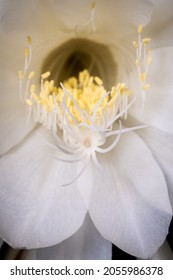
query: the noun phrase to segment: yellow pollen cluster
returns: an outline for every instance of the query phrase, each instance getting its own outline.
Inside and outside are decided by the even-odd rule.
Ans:
[[[119,83],[116,87],[112,87],[110,92],[107,92],[103,85],[103,81],[99,77],[95,76],[91,76],[86,68],[85,70],[79,72],[78,78],[75,77],[71,77],[63,83],[63,87],[56,87],[53,80],[45,80],[50,76],[50,72],[47,72],[41,75],[41,83],[40,94],[36,93],[36,88],[33,83],[30,87],[30,97],[26,99],[27,105],[31,107],[34,106],[40,110],[42,109],[48,113],[53,113],[57,108],[63,118],[64,116],[64,110],[70,112],[68,115],[68,119],[72,125],[74,122],[74,118],[79,123],[83,121],[81,114],[78,109],[77,106],[82,110],[88,118],[87,122],[90,123],[90,118],[93,114],[96,106],[98,106],[96,114],[96,122],[99,121],[100,122],[103,118],[103,111],[107,113],[115,109],[115,106],[119,109],[117,106],[120,106],[123,95],[127,99],[131,92],[124,83]],[[69,94],[68,96],[64,91],[64,88],[67,90]],[[31,72],[29,77],[33,76],[33,72]],[[119,105],[116,103],[119,102]]]

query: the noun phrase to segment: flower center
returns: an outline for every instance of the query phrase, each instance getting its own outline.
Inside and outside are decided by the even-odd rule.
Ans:
[[[25,77],[31,60],[31,38],[28,37],[29,46],[25,52],[25,60],[24,71],[19,71],[20,91],[21,98],[24,99],[28,107],[28,118],[33,114],[35,121],[41,123],[51,130],[57,142],[57,146],[62,150],[68,154],[81,156],[80,159],[84,159],[85,165],[91,158],[98,167],[102,168],[96,157],[96,153],[106,153],[112,150],[117,144],[122,133],[145,127],[144,125],[130,128],[122,128],[121,119],[127,119],[128,110],[137,98],[125,83],[119,83],[113,86],[107,91],[104,85],[104,79],[108,85],[110,80],[105,78],[110,75],[104,75],[104,70],[106,74],[112,62],[112,57],[105,47],[102,48],[107,56],[102,58],[98,55],[100,44],[95,43],[85,40],[72,40],[63,45],[52,53],[45,61],[43,65],[44,70],[48,65],[50,71],[42,73],[41,77],[40,90],[36,88],[35,84],[30,82],[34,76],[34,71],[30,72],[26,81]],[[146,38],[141,40],[142,26],[138,26],[138,42],[133,43],[136,50],[136,63],[141,87],[142,99],[149,86],[146,82],[148,72],[151,59],[151,51],[146,49],[150,39]],[[111,137],[113,143],[105,147],[106,139]],[[120,127],[113,131],[113,126],[116,122]],[[114,62],[112,68],[115,75],[116,69]],[[50,79],[51,75],[50,70],[54,75],[54,79]],[[86,52],[92,46],[92,52]],[[59,65],[63,65],[59,67],[59,72],[55,71]],[[100,75],[90,73],[89,69],[94,73],[100,73]],[[60,78],[65,78],[64,83],[61,82]],[[25,83],[25,89],[23,94],[23,83]],[[103,59],[109,59],[105,64]],[[61,56],[64,49],[65,55]],[[57,87],[57,81],[61,83]],[[58,131],[62,131],[62,137]],[[54,62],[52,56],[56,58]],[[102,61],[102,65],[100,67],[100,61]],[[68,51],[71,46],[71,52]],[[85,67],[86,65],[86,69],[80,69]]]
[[[89,148],[90,146],[91,148],[91,143],[90,139],[85,139],[84,142],[85,147]]]

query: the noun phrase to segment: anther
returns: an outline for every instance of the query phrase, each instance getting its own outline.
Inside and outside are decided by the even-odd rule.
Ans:
[[[28,36],[27,39],[29,45],[33,44],[32,43],[32,39],[31,36]]]
[[[23,78],[24,76],[22,71],[19,71],[18,74],[19,80],[23,80]]]
[[[97,85],[102,86],[103,85],[103,81],[97,76],[95,76],[94,79],[97,84]]]
[[[25,53],[24,51],[25,57],[28,57],[30,52],[28,48],[25,48]]]
[[[45,72],[45,73],[41,75],[42,79],[44,79],[48,78],[51,74],[50,72]]]
[[[28,77],[29,81],[30,80],[34,77],[35,73],[33,70],[32,73],[31,71]]]
[[[138,27],[138,33],[142,33],[143,31],[143,25],[141,23]]]
[[[31,100],[30,99],[26,99],[26,103],[28,106],[32,106],[33,104]]]

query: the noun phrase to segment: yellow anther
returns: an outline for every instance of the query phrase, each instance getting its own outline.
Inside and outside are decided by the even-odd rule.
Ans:
[[[22,80],[24,75],[23,76],[23,72],[21,71],[19,71],[18,74],[19,80]]]
[[[138,43],[135,41],[133,41],[133,45],[137,50],[138,47]]]
[[[152,59],[151,56],[148,56],[147,61],[148,64],[151,64]]]
[[[28,57],[30,52],[28,48],[25,48],[24,54],[26,58],[27,57]]]
[[[144,90],[148,90],[150,88],[150,84],[145,84],[143,87]]]
[[[29,80],[33,78],[35,74],[35,72],[33,71],[31,72],[30,73],[28,77]]]
[[[151,39],[149,38],[145,38],[142,40],[144,44],[146,44],[150,43]]]
[[[48,85],[49,89],[50,90],[48,91],[53,92],[54,88],[54,81],[52,79],[49,83],[49,87]]]
[[[31,92],[35,92],[35,85],[33,83],[30,88],[30,92],[33,93]]]
[[[78,103],[81,109],[84,109],[85,107],[84,101],[83,103],[81,99],[77,101],[79,102]]]
[[[110,97],[114,97],[116,94],[116,88],[114,87],[112,87],[110,95],[112,96]]]
[[[41,76],[43,80],[49,77],[51,74],[50,72],[45,72],[45,73],[41,75]]]
[[[87,78],[88,79],[89,78],[89,74],[88,70],[85,69],[85,70],[79,73],[79,81],[81,85],[83,85]]]
[[[151,55],[151,49],[148,49],[148,55]]]
[[[126,90],[126,84],[125,83],[121,83],[120,85],[119,83],[119,89],[121,93],[124,93]]]
[[[33,44],[32,43],[32,39],[31,36],[28,36],[27,39],[29,45]]]
[[[91,86],[93,82],[94,78],[92,75],[89,79],[88,84],[88,86]]]
[[[32,91],[31,96],[35,101],[38,101],[39,99],[39,97],[33,92]]]
[[[26,99],[26,103],[28,106],[32,106],[33,104],[33,103],[30,99]]]
[[[138,33],[142,33],[143,31],[143,25],[141,23],[138,27]]]
[[[79,123],[83,121],[82,117],[76,106],[77,103],[82,111],[86,112],[86,115],[91,116],[85,121],[90,125],[92,125],[90,118],[92,118],[93,113],[100,99],[104,98],[97,109],[95,121],[99,123],[104,122],[104,118],[103,113],[105,109],[114,110],[114,108],[119,91],[129,95],[129,91],[125,83],[121,83],[116,87],[112,87],[110,96],[105,96],[106,91],[103,85],[103,81],[98,77],[94,77],[89,74],[88,70],[85,70],[79,73],[78,78],[72,77],[66,80],[63,84],[68,91],[71,97],[66,95],[62,87],[55,87],[53,79],[50,82],[47,80],[43,82],[43,80],[49,77],[50,73],[51,72],[47,72],[41,75],[42,79],[41,86],[41,92],[38,94],[35,93],[35,85],[32,84],[30,87],[30,97],[26,99],[26,103],[29,107],[34,106],[34,111],[41,107],[48,113],[47,117],[50,116],[49,113],[53,113],[55,106],[54,101],[59,109],[59,113],[64,119],[64,114],[66,114],[64,106],[62,102],[65,95],[65,105],[74,117]],[[68,120],[70,124],[74,125],[75,123],[72,117],[67,114]],[[33,76],[33,72],[31,72],[29,77]],[[76,101],[73,103],[71,96]],[[39,104],[39,107],[36,105]]]
[[[77,79],[74,77],[73,77],[69,79],[69,83],[72,88],[75,88],[77,85]]]
[[[99,84],[99,86],[103,85],[103,81],[97,76],[95,76],[94,79],[98,86]]]
[[[94,9],[96,5],[96,1],[94,1],[96,0],[92,1],[91,8]]]
[[[140,64],[138,58],[135,62],[138,67],[139,65]]]
[[[144,73],[140,73],[140,79],[141,81],[145,81],[147,76],[146,72],[142,72]]]

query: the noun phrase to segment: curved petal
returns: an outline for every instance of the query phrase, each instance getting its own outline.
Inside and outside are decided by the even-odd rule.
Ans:
[[[47,20],[49,13],[46,14],[46,11],[49,7],[49,0],[40,0],[34,1],[32,0],[28,2],[27,0],[20,0],[12,1],[6,0],[8,1],[1,1],[1,9],[0,18],[1,26],[4,31],[8,33],[12,33],[17,31],[19,33],[23,32],[25,30],[27,36],[32,30],[40,28],[44,29],[45,27],[42,26],[42,21],[40,20],[41,16],[45,18],[47,24]]]
[[[86,213],[86,207],[83,205],[81,196],[75,184],[63,187],[64,181],[69,180],[73,177],[76,172],[76,164],[71,164],[64,162],[57,161],[54,157],[56,154],[56,150],[48,145],[45,141],[50,141],[45,136],[43,137],[39,134],[44,132],[45,129],[36,131],[24,141],[23,145],[17,149],[12,150],[9,154],[3,157],[0,162],[0,236],[9,244],[13,247],[19,247],[36,248],[55,245],[67,238],[76,232],[82,224]]]
[[[112,0],[107,1],[98,1],[96,8],[96,26],[98,27],[97,31],[104,42],[106,41],[107,44],[111,43],[115,43],[116,39],[120,39],[125,37],[136,30],[136,27],[140,24],[146,25],[150,22],[153,6],[150,1],[143,1],[131,0],[129,1],[121,0],[116,1]]]
[[[96,227],[104,237],[125,251],[132,255],[142,258],[149,258],[155,253],[166,237],[170,221],[172,217],[172,210],[170,204],[166,185],[163,174],[160,169],[149,150],[143,142],[138,136],[131,132],[122,136],[120,141],[115,150],[110,153],[103,156],[100,161],[104,168],[104,175],[99,174],[95,175],[95,180],[90,205],[89,212]]]
[[[173,171],[172,173],[173,167],[173,158],[172,154],[173,148],[173,135],[166,133],[164,133],[154,128],[148,128],[137,132],[141,137],[147,144],[151,150],[153,154],[163,171],[168,186],[168,190],[171,203],[173,210]]]
[[[22,31],[29,32],[33,29],[41,29],[47,31],[47,27],[54,21],[59,22],[59,28],[63,28],[67,27],[74,32],[76,24],[81,24],[85,23],[90,19],[91,7],[92,2],[88,1],[73,0],[73,1],[68,0],[64,1],[46,0],[40,0],[36,1],[32,0],[28,2],[27,0],[17,0],[14,2],[8,1],[1,1],[1,5],[0,22],[6,32]],[[108,1],[98,1],[96,4],[96,22],[98,29],[106,35],[107,30],[111,34],[115,36],[115,38],[124,36],[133,30],[131,29],[140,23],[146,25],[150,20],[153,4],[152,6],[151,1],[140,0],[142,1],[134,0],[129,0],[128,3],[124,0],[110,0]],[[111,28],[113,26],[119,26],[116,30]],[[51,27],[57,30],[57,25]]]
[[[173,116],[172,112],[173,102],[172,94],[173,82],[173,66],[172,62],[173,56],[173,47],[163,48],[154,50],[152,56],[153,62],[151,66],[151,71],[149,75],[149,82],[151,87],[145,94],[145,102],[143,112],[141,109],[141,100],[135,104],[131,107],[130,114],[142,122],[148,124],[168,133],[173,133]],[[140,90],[138,86],[137,89]],[[132,74],[136,75],[135,73]]]
[[[87,215],[81,228],[72,236],[61,243],[55,246],[41,249],[37,249],[37,259],[46,260],[44,259],[55,260],[106,260],[111,259],[112,255],[112,244],[108,241],[104,239],[96,229],[91,220],[89,216]]]
[[[151,19],[151,23],[146,29],[146,34],[152,38],[152,45],[155,47],[171,46],[173,43],[173,36],[172,38],[173,30],[173,23],[172,4],[172,0],[166,0],[168,1],[160,0],[152,0],[152,2],[154,6],[152,15]]]

